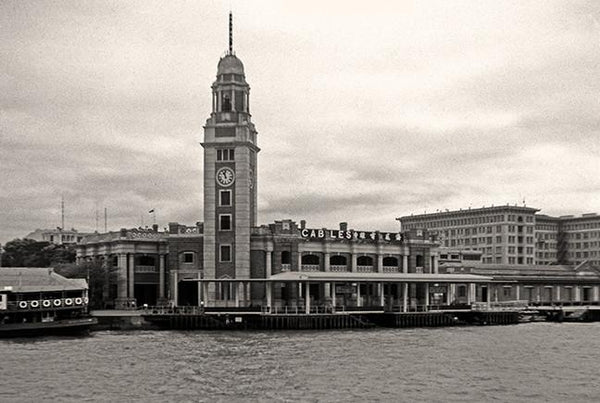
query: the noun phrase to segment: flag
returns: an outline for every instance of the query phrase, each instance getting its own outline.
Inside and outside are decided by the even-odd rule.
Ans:
[[[148,211],[149,215],[151,213],[154,213],[154,209],[152,209]]]

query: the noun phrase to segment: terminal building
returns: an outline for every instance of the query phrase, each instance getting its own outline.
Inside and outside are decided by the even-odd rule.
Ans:
[[[416,221],[402,221],[402,231],[392,233],[351,228],[347,223],[340,223],[338,228],[323,228],[285,218],[263,226],[258,223],[257,211],[258,155],[258,134],[250,113],[250,90],[241,60],[235,55],[230,35],[229,51],[218,62],[216,79],[212,85],[212,110],[204,128],[203,150],[204,154],[204,204],[203,221],[191,226],[171,222],[165,232],[157,229],[129,229],[84,237],[77,245],[77,262],[96,261],[117,272],[117,282],[112,291],[115,308],[162,304],[211,307],[259,308],[268,313],[291,309],[310,313],[325,308],[331,311],[353,309],[357,310],[426,311],[431,308],[478,302],[490,303],[495,292],[494,283],[502,273],[481,271],[478,264],[482,247],[484,263],[533,265],[536,255],[535,208],[513,208],[473,211],[469,217],[452,214],[435,218],[450,222],[428,226]],[[599,274],[590,269],[585,285],[593,288],[588,295],[598,300]],[[577,287],[577,276],[564,281]],[[512,272],[506,280],[513,286],[516,280]],[[511,242],[514,237],[514,252],[503,246]]]

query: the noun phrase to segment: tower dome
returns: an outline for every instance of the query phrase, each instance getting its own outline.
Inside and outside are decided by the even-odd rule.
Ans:
[[[239,58],[232,54],[228,54],[221,58],[218,64],[218,68],[217,75],[218,76],[225,74],[231,74],[244,75],[244,68],[243,64]]]

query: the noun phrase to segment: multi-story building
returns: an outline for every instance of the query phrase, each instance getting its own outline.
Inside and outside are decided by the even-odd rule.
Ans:
[[[535,213],[540,210],[528,207],[508,206],[491,207],[406,216],[398,218],[401,224],[402,230],[419,229],[426,229],[438,235],[444,246],[455,249],[477,250],[482,253],[481,259],[483,263],[509,264],[534,264],[535,254]]]
[[[426,229],[438,235],[444,246],[461,250],[479,250],[482,254],[482,263],[489,264],[546,265],[557,264],[580,264],[586,261],[593,265],[600,266],[600,216],[594,213],[580,216],[566,216],[554,217],[537,213],[539,209],[509,205],[467,209],[399,217],[402,229]]]
[[[600,216],[595,213],[590,213],[579,216],[563,216],[559,217],[559,231],[557,236],[559,255],[559,262],[567,264],[579,264],[587,260],[594,265],[600,266]]]
[[[82,240],[84,236],[91,234],[87,233],[83,233],[79,232],[75,229],[67,230],[58,227],[55,229],[37,229],[26,236],[25,235],[25,239],[32,239],[41,242],[45,241],[54,244],[74,244]]]
[[[559,255],[559,240],[558,238],[560,226],[560,219],[556,217],[553,217],[546,215],[539,214],[535,216],[536,222],[535,228],[536,244],[536,260],[536,264],[542,264],[547,265],[556,264],[559,262],[564,262],[563,256]]]

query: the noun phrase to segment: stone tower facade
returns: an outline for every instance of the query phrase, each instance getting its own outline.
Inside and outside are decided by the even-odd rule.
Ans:
[[[212,86],[212,112],[204,127],[204,141],[202,145],[204,149],[204,277],[208,279],[230,278],[241,279],[250,279],[250,231],[257,221],[257,155],[260,150],[257,146],[257,134],[249,110],[249,86],[245,79],[243,63],[235,56],[230,45],[230,51],[219,60],[216,80]],[[217,306],[242,290],[227,288],[223,286],[216,287],[210,282],[205,299],[209,306]]]

